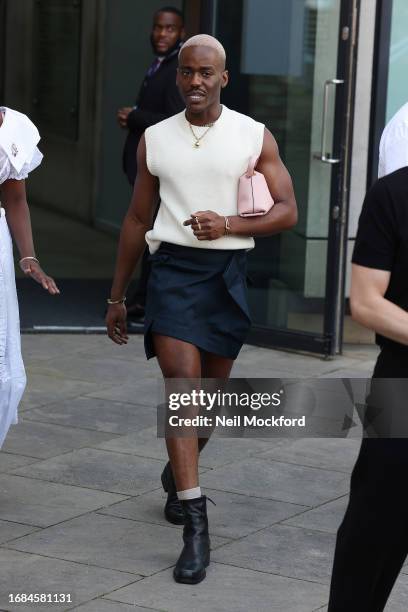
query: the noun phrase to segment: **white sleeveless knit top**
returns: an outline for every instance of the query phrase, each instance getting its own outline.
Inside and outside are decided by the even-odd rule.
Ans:
[[[150,127],[145,132],[147,166],[151,174],[159,178],[161,203],[153,228],[146,233],[146,240],[151,254],[159,248],[161,241],[190,247],[216,249],[251,249],[254,245],[253,237],[237,236],[224,236],[216,240],[200,241],[196,239],[190,226],[183,226],[183,222],[188,219],[193,212],[211,210],[223,216],[237,215],[238,178],[246,171],[250,157],[254,155],[259,156],[263,146],[264,125],[243,114],[230,110],[225,105],[219,118],[200,142],[200,148],[193,147],[195,141],[184,111]],[[207,128],[193,126],[194,133],[199,137]]]

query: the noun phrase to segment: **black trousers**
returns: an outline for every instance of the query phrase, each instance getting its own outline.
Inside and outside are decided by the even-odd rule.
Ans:
[[[328,612],[382,612],[408,552],[408,438],[395,438],[363,439],[359,455],[351,476],[350,501],[337,535]],[[395,350],[388,348],[381,350],[372,378],[408,378],[408,350]],[[398,406],[398,411],[408,411],[408,392]],[[408,379],[405,384],[408,390]]]

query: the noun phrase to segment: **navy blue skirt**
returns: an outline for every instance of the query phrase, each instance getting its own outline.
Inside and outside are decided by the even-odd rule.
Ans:
[[[150,258],[151,268],[147,288],[144,337],[146,357],[149,359],[155,356],[152,334],[155,333],[176,338],[192,344],[202,350],[232,359],[236,358],[244,342],[251,323],[246,297],[246,273],[247,255],[245,250],[202,249],[162,243],[160,247]]]

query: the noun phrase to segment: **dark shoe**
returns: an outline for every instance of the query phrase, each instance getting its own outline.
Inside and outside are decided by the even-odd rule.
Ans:
[[[173,573],[176,582],[188,584],[196,584],[202,581],[206,575],[206,568],[210,562],[210,542],[208,530],[208,524],[206,504],[206,497],[202,496],[199,498],[181,501],[186,516],[186,520],[183,533],[184,546]]]
[[[171,467],[170,462],[168,462],[165,467],[162,473],[161,480],[164,491],[168,494],[164,510],[165,517],[170,523],[180,525],[185,523],[185,514],[181,503],[177,496],[177,491]]]

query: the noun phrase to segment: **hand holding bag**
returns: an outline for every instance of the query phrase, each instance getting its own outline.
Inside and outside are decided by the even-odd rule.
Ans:
[[[239,178],[238,193],[238,215],[242,217],[265,215],[273,207],[274,201],[270,193],[264,175],[254,170],[258,159],[256,156],[250,158],[248,167],[246,173]]]

